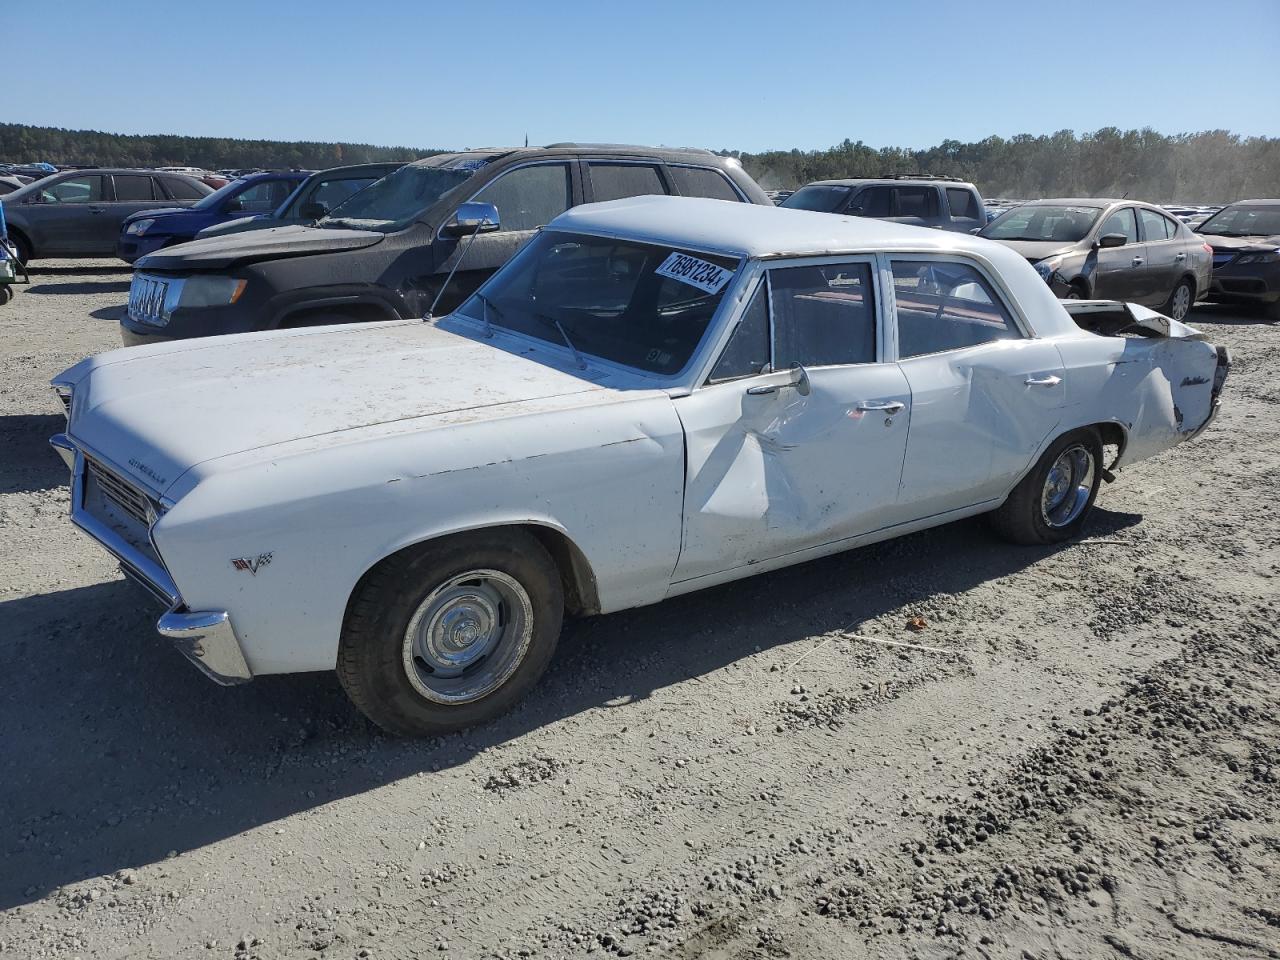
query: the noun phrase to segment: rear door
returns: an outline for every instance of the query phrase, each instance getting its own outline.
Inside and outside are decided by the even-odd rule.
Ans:
[[[997,283],[972,262],[941,256],[907,255],[882,258],[891,293],[898,364],[910,387],[911,413],[898,507],[905,522],[970,507],[1002,496],[1027,467],[1058,424],[1066,394],[1062,359],[1052,342],[1032,338]]]
[[[1101,222],[1097,229],[1095,240],[1112,233],[1126,236],[1126,242],[1123,246],[1097,249],[1092,282],[1094,298],[1141,302],[1151,294],[1147,271],[1147,252],[1138,232],[1136,212],[1132,205],[1116,209]]]
[[[1147,292],[1141,302],[1149,306],[1161,306],[1169,299],[1175,285],[1182,277],[1187,265],[1187,254],[1184,243],[1176,239],[1179,229],[1171,219],[1154,210],[1138,207],[1139,226],[1146,255]]]

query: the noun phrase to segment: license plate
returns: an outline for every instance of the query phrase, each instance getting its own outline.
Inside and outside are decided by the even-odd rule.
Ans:
[[[130,319],[154,325],[162,325],[168,322],[171,309],[168,305],[171,289],[171,282],[165,279],[136,274],[131,283],[127,310]]]

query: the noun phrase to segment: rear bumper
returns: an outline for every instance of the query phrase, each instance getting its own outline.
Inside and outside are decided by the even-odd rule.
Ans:
[[[138,549],[109,524],[96,517],[85,507],[86,459],[84,454],[66,434],[58,434],[49,441],[71,471],[71,518],[73,525],[93,539],[118,561],[123,573],[146,589],[170,609],[157,622],[157,631],[175,642],[178,649],[215,682],[226,685],[246,682],[253,678],[228,613],[224,611],[191,611],[186,608],[175,583],[162,563]]]

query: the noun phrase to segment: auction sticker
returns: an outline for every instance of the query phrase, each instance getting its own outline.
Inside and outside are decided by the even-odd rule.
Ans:
[[[690,255],[674,252],[655,270],[658,275],[668,277],[695,287],[711,294],[718,293],[727,283],[732,276],[732,271]]]

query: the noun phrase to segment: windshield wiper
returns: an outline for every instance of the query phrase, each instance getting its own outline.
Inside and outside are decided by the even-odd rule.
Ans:
[[[543,313],[533,312],[532,316],[544,323],[555,327],[572,353],[579,368],[586,369],[587,365],[583,357],[574,344],[563,326],[559,320]]]

